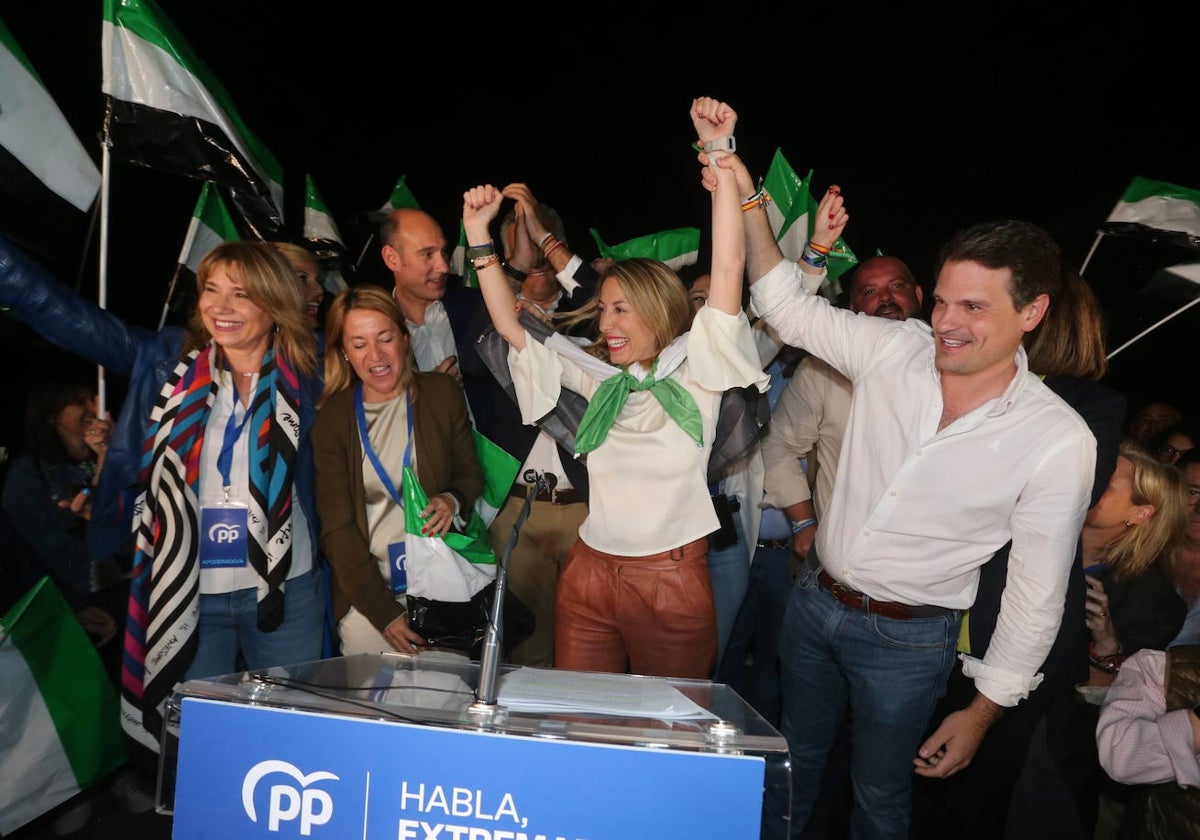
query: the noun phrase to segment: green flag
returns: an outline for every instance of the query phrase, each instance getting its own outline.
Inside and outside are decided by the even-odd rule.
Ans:
[[[335,295],[348,288],[339,265],[347,259],[346,248],[340,232],[310,174],[306,179],[306,194],[303,235],[310,248],[317,257],[321,268],[320,283],[331,294]]]
[[[397,209],[421,209],[420,205],[406,183],[406,175],[401,175],[395,185],[387,201],[380,210],[385,214]]]
[[[111,113],[106,123],[109,145],[116,159],[222,185],[256,239],[278,239],[282,232],[283,176],[281,164],[246,126],[228,93],[153,0],[104,0],[102,32],[102,91],[108,98]]]
[[[802,255],[804,246],[810,239],[814,228],[818,203],[811,194],[812,169],[802,180],[795,172],[779,149],[777,149],[762,186],[773,199],[767,206],[768,217],[783,255],[789,260],[798,261]],[[841,291],[837,279],[859,261],[843,239],[839,237],[835,242],[827,259],[826,269],[833,297]]]
[[[5,735],[0,740],[0,832],[5,836],[93,784],[126,762],[116,692],[88,635],[50,579],[44,576],[0,621],[0,717]]]
[[[476,430],[473,431],[478,459],[483,469],[485,481],[484,491],[475,503],[475,509],[483,520],[485,525],[489,527],[507,498],[521,466],[521,461]]]
[[[598,247],[601,257],[617,260],[637,257],[657,259],[665,263],[674,270],[697,263],[700,238],[700,229],[692,227],[684,227],[638,237],[612,246],[605,244],[597,231],[593,228],[589,230]]]

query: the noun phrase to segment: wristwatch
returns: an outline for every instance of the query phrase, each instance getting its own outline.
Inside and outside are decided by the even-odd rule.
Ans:
[[[736,152],[736,141],[734,135],[727,135],[722,137],[704,142],[702,148],[704,152],[712,152],[716,151],[732,153]]]

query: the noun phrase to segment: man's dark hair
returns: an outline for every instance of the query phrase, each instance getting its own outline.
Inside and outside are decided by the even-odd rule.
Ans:
[[[938,275],[946,262],[973,261],[990,269],[1009,269],[1011,273],[1009,292],[1015,308],[1020,309],[1044,293],[1053,297],[1061,286],[1063,269],[1061,250],[1049,233],[1035,224],[1018,220],[1004,220],[977,224],[958,232],[942,246],[936,261],[934,276]]]

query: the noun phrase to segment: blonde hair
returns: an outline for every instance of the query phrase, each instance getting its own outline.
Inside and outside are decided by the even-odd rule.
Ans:
[[[213,248],[200,261],[196,274],[198,295],[202,297],[209,277],[215,272],[222,269],[241,284],[248,299],[271,318],[275,328],[271,336],[271,345],[277,354],[283,356],[298,372],[310,375],[316,372],[317,350],[310,320],[306,313],[300,285],[293,267],[277,249],[265,243],[250,241],[246,242],[226,242]],[[198,306],[189,320],[185,351],[196,349],[208,343],[213,338],[205,327]],[[214,343],[214,357],[218,365],[224,361],[220,346]]]
[[[1156,562],[1162,563],[1166,572],[1171,573],[1175,552],[1182,541],[1186,527],[1188,510],[1185,485],[1182,472],[1174,467],[1162,463],[1136,443],[1126,440],[1120,444],[1119,457],[1129,461],[1133,468],[1131,484],[1131,501],[1136,505],[1152,505],[1155,511],[1146,519],[1129,527],[1105,546],[1102,553],[1104,561],[1109,567],[1112,579],[1117,580],[1134,577],[1144,572]]]
[[[277,250],[294,266],[298,262],[303,262],[310,263],[315,266],[320,270],[320,264],[317,256],[306,248],[290,242],[282,241],[274,241],[267,243]]]
[[[606,280],[612,278],[618,282],[632,310],[654,334],[658,353],[689,328],[693,315],[684,286],[678,275],[663,262],[648,258],[632,258],[617,261],[607,268],[600,278],[593,298],[578,310],[555,319],[566,328],[598,318],[600,293]],[[609,360],[607,345],[602,335],[584,349],[601,359]]]
[[[318,408],[333,395],[354,385],[359,379],[343,352],[346,318],[351,311],[360,310],[377,312],[395,323],[398,335],[402,336],[405,348],[401,356],[400,387],[409,389],[410,397],[415,401],[417,394],[415,381],[417,369],[404,316],[393,298],[385,291],[377,286],[361,284],[345,289],[333,300],[326,318],[326,342],[324,358],[325,379],[323,392],[317,402]]]

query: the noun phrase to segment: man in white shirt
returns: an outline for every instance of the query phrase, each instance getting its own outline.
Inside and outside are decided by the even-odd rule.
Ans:
[[[1067,579],[1094,475],[1095,440],[1082,418],[1029,372],[1021,340],[1044,316],[1062,275],[1061,252],[1048,234],[1031,224],[1009,221],[984,224],[962,232],[945,245],[939,258],[931,323],[858,317],[800,289],[797,265],[783,259],[761,208],[744,212],[753,305],[784,340],[823,358],[853,381],[854,389],[836,485],[807,570],[794,585],[781,639],[784,680],[783,730],[792,756],[793,833],[802,832],[819,789],[823,765],[848,706],[853,719],[851,771],[857,796],[852,817],[852,836],[907,838],[911,814],[912,774],[946,777],[967,765],[994,719],[1039,685],[1037,673],[1060,624]],[[962,614],[973,602],[981,566],[1011,538],[1013,544],[1006,598],[986,658],[964,661],[964,672],[976,682],[977,695],[967,708],[952,714],[923,742],[927,724],[951,670]],[[725,156],[744,191],[755,189],[745,165],[733,154]],[[815,223],[843,227],[847,218],[840,205]]]
[[[487,410],[482,367],[473,347],[472,329],[476,313],[484,307],[478,290],[452,282],[445,237],[437,221],[423,210],[403,208],[391,211],[380,224],[381,257],[394,278],[393,297],[404,314],[418,370],[448,373],[463,383],[473,421],[477,427]]]
[[[764,439],[762,449],[765,465],[766,504],[782,509],[793,526],[793,551],[805,558],[816,536],[819,521],[831,496],[844,432],[849,413],[852,389],[850,381],[829,364],[811,354],[802,361],[772,410],[771,431]],[[900,321],[921,315],[923,292],[909,267],[897,257],[877,255],[862,261],[850,276],[849,311]],[[800,460],[815,449],[815,458]],[[816,486],[815,497],[812,488],[814,474]]]

